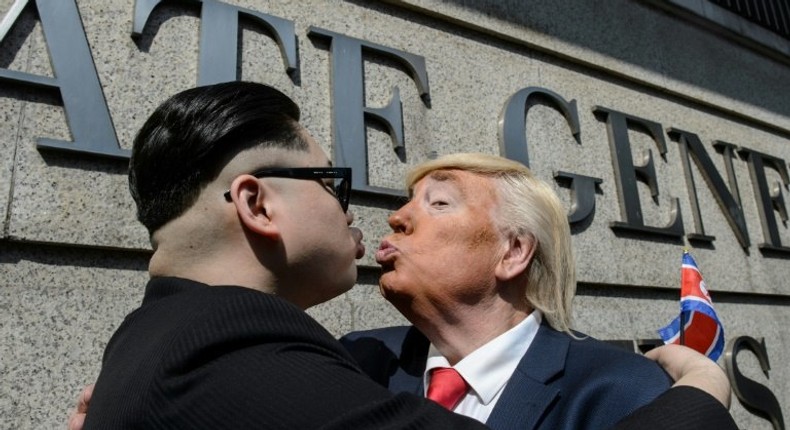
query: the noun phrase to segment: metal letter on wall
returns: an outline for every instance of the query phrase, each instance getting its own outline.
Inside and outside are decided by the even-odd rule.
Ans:
[[[757,245],[763,253],[790,255],[790,248],[782,245],[774,211],[778,211],[783,222],[787,223],[788,215],[782,192],[782,186],[787,187],[789,180],[785,162],[781,159],[742,147],[739,152],[748,162],[755,195],[762,225],[765,243]],[[776,170],[782,179],[782,183],[776,182],[770,191],[765,172],[766,164]]]
[[[743,350],[749,350],[757,356],[762,370],[767,378],[770,367],[766,347],[763,338],[760,342],[749,336],[741,336],[729,341],[725,355],[725,365],[734,393],[744,407],[751,412],[768,420],[772,423],[775,430],[785,430],[782,412],[778,401],[770,389],[746,377],[741,373],[737,363],[737,355]]]
[[[206,85],[237,80],[239,31],[239,17],[243,16],[260,25],[271,34],[281,50],[287,73],[293,73],[297,70],[296,41],[294,22],[252,10],[238,7],[214,0],[186,0],[190,3],[202,4],[200,29],[199,64],[197,86]],[[162,2],[184,3],[184,0],[136,0],[135,5],[132,37],[137,38],[141,36],[144,28],[154,8]]]
[[[539,97],[558,109],[562,113],[568,124],[574,137],[579,140],[580,128],[576,100],[567,101],[555,92],[544,88],[536,87],[527,87],[513,94],[507,101],[499,119],[499,133],[500,155],[523,164],[529,168],[528,145],[526,134],[526,128],[528,108],[527,103],[531,97]]]
[[[501,113],[498,125],[500,155],[512,160],[517,161],[529,167],[528,141],[526,130],[530,99],[539,99],[558,109],[562,114],[576,140],[580,140],[580,126],[576,100],[568,101],[558,94],[548,89],[537,87],[526,87],[509,97]],[[603,181],[599,178],[591,177],[564,172],[557,172],[554,177],[558,182],[567,183],[571,190],[571,206],[568,216],[569,223],[576,224],[586,220],[594,213],[595,203],[595,186]]]
[[[355,172],[368,172],[365,119],[374,119],[381,123],[388,129],[393,142],[394,150],[402,157],[406,154],[403,133],[402,110],[398,87],[394,88],[392,99],[384,108],[371,108],[364,105],[364,83],[362,53],[362,49],[386,56],[405,66],[415,81],[421,97],[426,100],[429,96],[428,76],[424,57],[311,26],[307,35],[329,40],[331,61],[334,159],[337,166],[351,167]],[[352,186],[354,190],[387,195],[402,196],[404,191],[369,185],[368,174],[354,174]]]
[[[705,150],[702,143],[697,135],[693,133],[670,127],[668,134],[671,138],[679,143],[680,152],[690,197],[692,212],[697,229],[697,233],[687,235],[688,239],[712,242],[716,237],[706,235],[700,211],[695,183],[690,163],[689,151],[693,156],[696,163],[704,177],[737,238],[741,246],[745,249],[750,245],[745,217],[740,202],[737,185],[732,168],[732,149],[726,150],[728,144],[721,142],[718,146],[725,149],[725,162],[727,166],[728,177],[733,193],[728,190],[724,181]]]
[[[637,186],[637,180],[647,184],[650,188],[652,197],[657,200],[659,193],[655,170],[653,163],[652,152],[648,150],[643,155],[643,164],[634,166],[630,145],[629,134],[629,126],[641,129],[649,134],[658,147],[660,154],[665,155],[667,151],[662,129],[660,124],[644,119],[598,106],[593,109],[596,116],[606,121],[618,191],[621,199],[621,215],[625,218],[625,222],[611,222],[611,228],[616,231],[635,232],[645,234],[680,239],[684,233],[678,198],[673,198],[671,202],[670,215],[670,222],[664,227],[645,226]]]
[[[554,173],[555,181],[561,184],[568,183],[571,190],[570,198],[571,203],[568,215],[568,221],[571,225],[575,225],[589,219],[595,213],[595,193],[596,187],[602,183],[602,179],[598,178],[561,171]]]
[[[4,69],[0,69],[0,82],[27,85],[35,88],[59,91],[70,130],[73,138],[72,142],[46,138],[38,138],[37,148],[42,149],[53,149],[116,158],[127,158],[130,152],[120,147],[101,87],[75,0],[34,0],[36,6],[46,41],[53,72],[53,78]],[[24,9],[32,0],[17,0],[0,24],[0,42],[4,39]]]

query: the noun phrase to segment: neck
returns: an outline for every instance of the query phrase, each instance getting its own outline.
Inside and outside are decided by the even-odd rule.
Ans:
[[[276,292],[274,278],[258,259],[250,244],[244,240],[219,240],[207,229],[200,230],[184,228],[182,223],[174,222],[161,227],[152,237],[154,252],[149,262],[149,273],[151,277],[166,276],[184,278],[210,285],[234,285],[253,289],[268,293]]]
[[[439,313],[439,312],[427,317],[407,316],[414,325],[421,331],[453,366],[474,351],[522,322],[533,310],[529,307],[525,306],[520,309],[503,300],[496,300],[492,303],[478,303]]]
[[[251,270],[250,265],[240,264],[243,259],[228,255],[199,255],[189,252],[171,252],[165,247],[160,246],[154,253],[149,263],[149,273],[151,277],[166,276],[184,278],[210,285],[234,285],[253,289],[269,293],[273,292],[271,278],[262,270]]]

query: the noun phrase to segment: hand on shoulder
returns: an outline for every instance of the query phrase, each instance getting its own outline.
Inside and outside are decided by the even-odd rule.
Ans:
[[[672,386],[691,386],[702,390],[710,394],[718,400],[728,409],[730,404],[731,388],[725,372],[712,360],[688,347],[670,344],[655,348],[644,355],[648,358],[654,360],[677,382]]]

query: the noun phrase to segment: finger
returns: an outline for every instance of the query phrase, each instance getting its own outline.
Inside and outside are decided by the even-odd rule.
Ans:
[[[644,356],[652,360],[657,361],[663,350],[663,349],[666,345],[662,346],[660,346],[652,349],[648,351],[644,354]]]
[[[84,421],[86,416],[84,413],[75,413],[70,416],[68,426],[68,430],[82,430],[84,425]]]
[[[683,353],[682,349],[677,349],[675,345],[664,345],[653,349],[645,353],[645,357],[655,361],[666,370],[673,380],[677,380],[681,373],[681,372],[677,365],[686,362],[682,359],[678,359],[678,354]],[[671,360],[673,353],[676,358],[675,361]]]
[[[669,375],[675,380],[699,367],[704,367],[708,365],[709,359],[703,355],[692,349],[684,346],[670,344],[661,346],[652,350],[645,354],[646,357],[655,361],[666,370]]]
[[[91,398],[94,390],[95,384],[90,384],[84,388],[79,397],[77,408],[77,412],[80,414],[84,414],[87,412]]]
[[[714,362],[701,353],[687,347],[675,345],[665,345],[648,352],[645,356],[655,361],[665,369],[675,382],[674,386],[688,385],[706,391],[720,401],[725,407],[729,407],[731,395],[731,389],[726,375],[722,369]]]

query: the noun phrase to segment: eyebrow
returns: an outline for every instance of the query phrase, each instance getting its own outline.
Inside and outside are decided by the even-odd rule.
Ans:
[[[442,182],[447,181],[454,182],[458,182],[458,175],[452,172],[445,170],[435,170],[437,171],[430,172],[427,176],[437,181]]]
[[[462,186],[462,182],[456,172],[445,170],[438,170],[431,172],[426,176],[438,182],[447,183],[453,187],[460,194],[461,198],[466,199],[467,197],[467,191],[466,187]]]
[[[458,175],[452,171],[444,170],[435,170],[428,173],[420,179],[420,180],[429,178],[438,182],[449,182],[455,184],[459,183]],[[409,199],[413,198],[414,189],[414,185],[420,181],[416,181],[413,185],[409,187],[408,191]],[[466,195],[464,191],[461,187],[457,186],[455,187],[460,191],[462,195]]]

